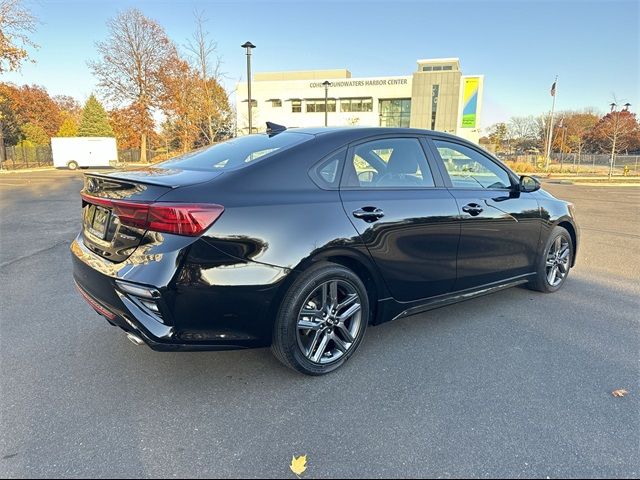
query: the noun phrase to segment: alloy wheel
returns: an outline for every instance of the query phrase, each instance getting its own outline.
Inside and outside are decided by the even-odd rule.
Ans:
[[[304,302],[297,319],[297,341],[302,352],[308,360],[318,364],[325,364],[334,362],[347,353],[353,346],[360,333],[362,324],[361,299],[354,285],[345,280],[330,280],[316,287]]]
[[[559,234],[549,248],[546,259],[546,273],[547,281],[551,287],[558,286],[565,278],[568,273],[570,266],[570,253],[571,253],[569,240],[560,235]]]

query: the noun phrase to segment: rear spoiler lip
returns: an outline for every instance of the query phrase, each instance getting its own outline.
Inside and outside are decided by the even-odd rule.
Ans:
[[[143,179],[139,179],[127,178],[125,174],[121,177],[110,174],[105,174],[90,172],[88,172],[83,175],[86,177],[92,176],[114,181],[122,181],[135,183],[152,185],[156,186],[165,187],[173,189],[180,187],[180,185],[175,185],[151,180]]]
[[[85,178],[90,177],[100,178],[105,180],[125,182],[133,184],[144,184],[168,188],[172,190],[178,188],[206,183],[215,180],[226,172],[218,171],[212,171],[204,173],[198,178],[196,171],[186,170],[182,172],[191,172],[194,177],[189,182],[183,183],[172,183],[170,179],[166,179],[166,181],[157,180],[152,176],[147,177],[135,175],[129,176],[126,170],[109,173],[90,172],[84,173]],[[135,174],[135,169],[130,172]]]

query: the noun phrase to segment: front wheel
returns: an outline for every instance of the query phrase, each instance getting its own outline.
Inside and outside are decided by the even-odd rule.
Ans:
[[[536,276],[529,284],[532,289],[546,293],[551,293],[560,289],[565,282],[572,264],[574,248],[571,236],[567,230],[557,225],[552,231],[546,243],[543,255],[539,261]]]
[[[282,302],[274,327],[272,350],[275,356],[284,364],[302,373],[309,375],[320,375],[328,373],[338,368],[352,356],[363,340],[369,318],[369,302],[366,288],[358,276],[350,270],[342,266],[333,264],[322,264],[304,273],[288,290]]]
[[[78,163],[75,161],[70,161],[67,165],[68,169],[71,170],[76,170],[78,167]]]

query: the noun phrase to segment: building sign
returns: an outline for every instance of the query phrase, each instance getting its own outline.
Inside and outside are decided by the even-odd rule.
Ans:
[[[465,77],[463,80],[463,95],[461,128],[476,128],[477,124],[478,95],[480,78],[478,77]]]
[[[346,80],[331,81],[329,88],[342,87],[374,86],[403,85],[408,85],[408,78],[403,78],[399,79],[395,79],[380,79]],[[325,87],[321,82],[313,82],[309,86],[313,88]]]

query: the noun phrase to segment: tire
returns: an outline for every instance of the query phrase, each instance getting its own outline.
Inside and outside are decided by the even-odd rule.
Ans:
[[[564,284],[568,276],[573,261],[574,247],[572,239],[568,231],[562,227],[556,226],[552,231],[547,240],[542,254],[539,259],[535,278],[528,283],[531,289],[545,293],[553,293],[560,289]],[[556,275],[554,276],[551,270],[556,267]],[[557,256],[558,248],[561,248]]]
[[[369,320],[369,298],[365,285],[355,273],[340,265],[329,263],[322,263],[306,271],[290,286],[281,303],[274,326],[272,348],[273,354],[285,365],[301,373],[309,375],[323,375],[339,368],[353,355],[362,342]],[[301,312],[304,306],[307,314]]]
[[[76,170],[78,167],[78,163],[75,161],[70,161],[69,163],[68,161],[67,168],[70,170]]]

